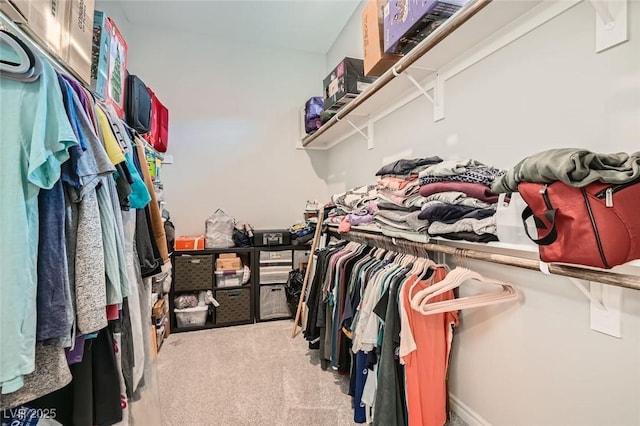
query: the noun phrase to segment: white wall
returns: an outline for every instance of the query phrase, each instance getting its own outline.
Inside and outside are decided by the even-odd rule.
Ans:
[[[349,57],[362,59],[364,55],[362,39],[362,29],[360,24],[362,12],[366,5],[366,1],[362,1],[353,13],[352,17],[349,22],[338,35],[335,41],[326,56],[326,75],[328,75],[339,63],[344,57]]]
[[[243,44],[231,41],[209,40],[198,34],[165,30],[161,27],[138,27],[130,24],[107,2],[99,5],[114,15],[129,44],[129,71],[140,76],[170,110],[169,154],[174,157],[174,164],[163,166],[162,178],[168,208],[179,235],[196,235],[204,232],[204,220],[219,207],[237,219],[247,221],[258,228],[287,227],[301,220],[307,199],[327,199],[327,188],[322,178],[326,173],[327,154],[322,152],[307,152],[294,149],[300,134],[298,112],[308,98],[321,93],[325,64],[325,55]]]
[[[424,157],[437,154],[445,158],[471,157],[502,168],[508,168],[527,155],[553,147],[582,147],[601,152],[638,151],[640,131],[640,2],[630,2],[630,41],[600,54],[595,54],[594,11],[589,2],[583,2],[555,19],[446,82],[446,119],[434,124],[432,105],[422,97],[375,124],[375,149],[369,151],[358,134],[329,151],[328,183],[330,189],[347,188],[374,182],[374,174],[386,157],[404,153],[404,157]],[[507,426],[550,425],[638,425],[640,419],[640,292],[624,290],[623,338],[619,340],[589,330],[589,303],[568,280],[512,268],[476,262],[469,265],[487,276],[512,281],[523,291],[524,299],[518,306],[489,308],[462,313],[462,321],[456,335],[450,378],[450,391],[490,424]],[[359,38],[337,43],[327,56],[329,63],[361,46]],[[360,15],[356,12],[344,34],[356,34],[360,24]],[[446,143],[450,135],[456,135],[457,143]]]

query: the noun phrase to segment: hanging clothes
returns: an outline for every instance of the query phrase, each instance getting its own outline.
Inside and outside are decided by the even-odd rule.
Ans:
[[[25,70],[18,72],[3,66],[0,75],[0,187],[5,203],[0,211],[0,233],[3,238],[0,248],[0,332],[3,342],[0,346],[0,410],[19,408],[31,413],[36,408],[56,411],[56,420],[63,424],[86,425],[128,425],[131,416],[130,403],[140,398],[143,390],[153,384],[151,336],[149,327],[151,288],[142,278],[134,239],[151,239],[151,227],[144,224],[140,230],[137,224],[140,214],[147,219],[152,198],[138,154],[121,120],[105,114],[95,102],[92,95],[71,77],[56,73],[47,61],[33,54],[24,43],[0,43],[0,57],[7,58],[6,49],[20,49]],[[160,265],[164,259],[152,249],[153,263]],[[149,274],[160,269],[154,265]]]
[[[29,83],[0,77],[0,139],[2,143],[0,154],[0,191],[3,195],[3,207],[0,211],[0,234],[4,237],[0,249],[0,334],[4,342],[0,347],[0,391],[5,394],[18,390],[23,386],[23,376],[33,372],[35,368],[37,290],[37,258],[39,229],[38,196],[40,189],[51,189],[61,176],[61,165],[69,156],[67,148],[79,144],[67,119],[56,74],[49,64],[43,63],[42,73],[37,80]]]
[[[321,360],[326,360],[337,372],[350,375],[349,393],[353,398],[354,422],[381,425],[443,425],[446,420],[446,378],[453,326],[458,325],[456,312],[427,316],[412,310],[409,298],[420,290],[442,280],[447,275],[447,269],[430,261],[354,243],[341,243],[318,250],[315,275],[306,301],[310,310],[304,336],[311,341],[320,338],[319,347]],[[433,300],[447,300],[455,296],[449,291]]]

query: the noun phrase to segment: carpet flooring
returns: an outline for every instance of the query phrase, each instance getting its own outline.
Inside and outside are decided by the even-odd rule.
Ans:
[[[320,369],[317,350],[309,350],[306,342],[300,334],[294,339],[290,338],[292,321],[276,321],[249,325],[173,334],[164,343],[158,357],[158,374],[162,420],[163,425],[267,426],[298,425],[331,426],[354,425],[351,397],[347,395],[348,378]],[[452,426],[466,426],[458,417],[448,423]]]

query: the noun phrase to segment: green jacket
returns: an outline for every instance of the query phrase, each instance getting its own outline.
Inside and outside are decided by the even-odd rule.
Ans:
[[[597,181],[608,183],[624,183],[640,177],[640,152],[632,153],[599,154],[583,149],[564,148],[545,151],[530,156],[521,161],[504,175],[495,181],[492,186],[492,190],[497,193],[517,192],[519,182],[550,183],[556,181],[560,181],[575,187],[582,187]]]

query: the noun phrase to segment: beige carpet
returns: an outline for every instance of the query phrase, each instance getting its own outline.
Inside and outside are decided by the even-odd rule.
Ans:
[[[351,397],[347,395],[348,379],[320,368],[317,352],[308,350],[307,343],[300,334],[294,339],[289,338],[292,321],[279,321],[201,331],[173,334],[164,343],[159,355],[158,368],[163,425],[203,425],[230,426],[251,425],[278,426],[310,425],[319,426],[354,425],[351,405]],[[456,422],[456,426],[465,424]]]

